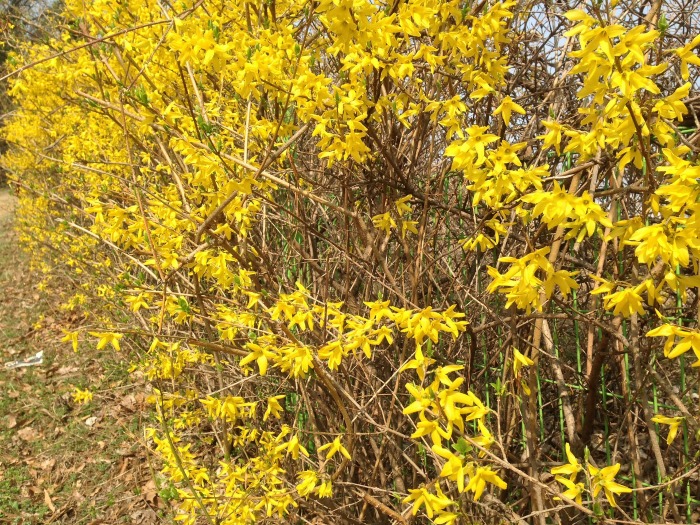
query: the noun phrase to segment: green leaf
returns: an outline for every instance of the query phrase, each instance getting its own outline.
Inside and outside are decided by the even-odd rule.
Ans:
[[[452,444],[452,448],[457,452],[463,455],[465,455],[473,449],[465,439],[460,437],[458,441]]]

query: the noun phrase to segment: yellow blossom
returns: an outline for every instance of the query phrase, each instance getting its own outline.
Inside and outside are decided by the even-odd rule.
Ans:
[[[285,398],[284,394],[268,398],[267,403],[267,408],[265,412],[263,417],[263,421],[266,421],[272,414],[275,418],[279,418],[283,408],[279,403],[279,399],[283,399]]]
[[[611,506],[616,507],[615,494],[628,493],[633,491],[629,488],[614,482],[614,478],[618,472],[621,465],[618,463],[613,465],[599,469],[590,464],[588,466],[589,472],[593,478],[591,482],[593,497],[597,497],[601,490],[604,490],[605,495]]]
[[[490,467],[478,467],[475,473],[471,478],[468,485],[465,490],[474,492],[474,500],[476,501],[480,498],[488,483],[492,484],[501,489],[507,489],[507,484]]]
[[[555,480],[565,486],[567,490],[562,493],[562,495],[569,499],[573,500],[580,504],[582,503],[582,493],[584,489],[583,483],[575,483],[572,479],[566,478],[560,476],[556,476]],[[553,499],[558,500],[562,498],[556,497]]]
[[[558,467],[551,469],[551,473],[555,475],[559,475],[561,474],[569,476],[571,481],[575,480],[578,473],[583,470],[583,466],[579,462],[577,458],[575,457],[571,451],[569,443],[565,443],[565,449],[568,463]]]
[[[81,403],[81,404],[90,402],[93,398],[93,393],[88,390],[82,390],[76,386],[72,395],[73,399],[75,403]]]
[[[510,122],[512,112],[524,115],[526,113],[524,108],[512,100],[511,96],[505,96],[498,108],[492,113],[495,115],[501,115],[504,121],[506,126],[508,126]]]
[[[326,456],[327,460],[332,458],[336,453],[340,452],[346,459],[350,460],[351,457],[347,449],[341,444],[340,436],[335,438],[333,442],[324,445],[318,448],[318,453],[328,449]]]
[[[669,431],[666,442],[670,445],[672,443],[676,436],[680,426],[684,419],[683,417],[669,417],[658,414],[652,418],[652,421],[659,424],[668,425],[669,427]]]
[[[296,485],[296,489],[300,496],[306,497],[313,492],[318,482],[318,477],[316,473],[310,470],[306,470],[298,474],[298,478],[302,481]]]
[[[61,342],[71,342],[73,350],[76,352],[78,351],[78,343],[79,331],[73,331],[63,330],[65,335],[61,340]]]
[[[524,367],[528,367],[534,365],[534,361],[529,358],[521,353],[518,349],[513,349],[513,353],[514,357],[513,362],[513,372],[515,377],[519,377],[521,368]]]
[[[90,332],[88,333],[94,337],[100,338],[99,339],[96,349],[99,350],[103,349],[107,344],[111,344],[115,350],[119,351],[120,347],[119,340],[123,338],[123,334],[121,334],[110,332]]]

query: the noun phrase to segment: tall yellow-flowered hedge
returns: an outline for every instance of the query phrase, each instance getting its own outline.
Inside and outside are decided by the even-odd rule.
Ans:
[[[698,522],[698,416],[700,203],[696,96],[699,36],[694,8],[663,0],[645,5],[607,0],[566,3],[503,0],[260,0],[66,0],[48,41],[16,46],[7,66],[15,109],[2,131],[11,148],[2,161],[20,195],[18,230],[45,287],[63,290],[66,309],[84,312],[84,324],[63,334],[66,345],[129,352],[136,372],[151,380],[153,423],[144,436],[162,462],[159,482],[176,488],[175,518],[185,524],[324,523]]]

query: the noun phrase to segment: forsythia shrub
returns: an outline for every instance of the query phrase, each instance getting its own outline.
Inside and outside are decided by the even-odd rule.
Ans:
[[[136,371],[150,379],[155,422],[145,434],[162,461],[163,481],[178,487],[176,519],[183,523],[452,523],[601,520],[694,522],[698,503],[698,375],[688,367],[700,364],[700,197],[697,120],[691,102],[697,98],[697,16],[671,2],[655,2],[639,15],[638,4],[603,0],[571,5],[537,1],[406,0],[231,1],[65,0],[53,38],[41,44],[17,45],[11,57],[10,92],[17,106],[1,133],[11,146],[2,161],[21,196],[17,225],[37,271],[70,284],[63,307],[85,312],[86,325],[63,336],[74,349],[87,340],[99,350],[131,351]]]

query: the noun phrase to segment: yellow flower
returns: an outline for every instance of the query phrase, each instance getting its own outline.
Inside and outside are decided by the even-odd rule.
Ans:
[[[387,213],[375,215],[372,219],[373,223],[377,229],[380,229],[385,231],[388,236],[392,228],[396,228],[396,223],[394,219],[390,216],[389,212],[385,212]]]
[[[434,444],[440,446],[443,439],[450,439],[452,434],[453,425],[452,422],[448,422],[447,429],[443,429],[438,420],[427,420],[422,412],[418,415],[420,420],[416,426],[416,431],[411,436],[412,439],[416,439],[428,435],[430,436]]]
[[[629,493],[633,490],[617,483],[613,480],[620,468],[620,463],[617,464],[600,469],[588,464],[588,470],[593,478],[591,483],[592,485],[593,497],[597,497],[601,490],[604,490],[607,499],[613,508],[617,506],[614,496],[616,494]]]
[[[468,485],[465,490],[474,492],[474,500],[477,501],[481,496],[486,486],[486,482],[493,484],[502,489],[507,489],[507,484],[489,467],[478,467],[474,476],[470,480]]]
[[[412,209],[411,205],[407,203],[412,199],[413,195],[409,194],[395,201],[395,204],[399,217],[403,217],[406,213],[411,213]]]
[[[385,339],[388,344],[392,344],[394,340],[393,330],[387,326],[382,326],[371,334],[377,338],[369,342],[374,345],[380,345]]]
[[[291,455],[294,460],[298,460],[300,453],[307,457],[309,456],[309,454],[305,447],[300,444],[299,440],[297,435],[294,435],[287,444],[287,454]]]
[[[431,364],[435,363],[434,359],[424,356],[423,352],[420,345],[417,345],[414,359],[410,360],[400,368],[400,372],[410,369],[415,369],[418,376],[422,381],[424,381],[427,369]]]
[[[520,114],[525,114],[524,108],[518,104],[514,102],[510,96],[506,96],[498,107],[493,113],[493,115],[501,115],[506,125],[510,125],[509,124],[511,117],[511,113],[514,112]]]
[[[418,235],[418,230],[416,226],[418,223],[418,221],[412,221],[402,220],[401,229],[401,236],[403,240],[405,238],[406,232],[410,232]]]
[[[328,480],[324,482],[317,488],[317,493],[319,497],[323,498],[324,497],[332,497],[332,484],[330,480]]]
[[[672,443],[676,436],[680,425],[684,419],[683,417],[669,417],[658,414],[652,418],[652,421],[659,424],[669,425],[669,431],[666,442],[670,445]]]
[[[63,330],[65,335],[61,340],[61,342],[71,342],[73,350],[76,352],[78,351],[78,341],[79,331],[73,331]]]
[[[82,390],[76,387],[72,395],[74,402],[82,404],[90,402],[93,398],[93,393],[87,390]]]
[[[327,449],[329,449],[326,455],[326,460],[331,459],[339,451],[346,459],[350,460],[351,458],[349,453],[340,442],[340,437],[337,437],[334,441],[323,446],[319,447],[318,452],[321,452]]]
[[[550,472],[554,475],[561,475],[561,474],[569,476],[571,481],[575,481],[577,475],[583,468],[575,456],[571,452],[569,443],[566,443],[565,447],[567,458],[569,462],[561,466],[553,468]]]
[[[444,508],[454,504],[454,502],[443,493],[438,483],[434,485],[437,494],[432,494],[424,487],[416,489],[409,489],[409,495],[402,501],[405,503],[414,502],[412,508],[412,515],[416,515],[421,506],[425,506],[425,511],[429,518],[433,518],[435,513],[441,514]]]
[[[426,390],[411,383],[407,383],[405,387],[413,397],[414,401],[403,409],[403,414],[406,415],[417,412],[424,414],[425,410],[431,407],[433,403],[430,390]]]
[[[393,314],[390,308],[390,301],[386,301],[364,302],[364,306],[365,305],[370,308],[369,318],[377,321],[381,321],[385,317],[392,319]]]
[[[520,373],[521,367],[528,367],[533,365],[534,361],[524,355],[518,350],[514,348],[514,352],[513,371],[515,376],[518,377]]]
[[[495,442],[495,441],[490,431],[486,427],[481,418],[477,421],[480,432],[480,435],[473,438],[473,441],[478,445],[488,450]],[[482,457],[486,454],[482,450],[478,456]]]
[[[100,339],[98,342],[96,349],[99,350],[103,349],[107,344],[111,344],[115,350],[119,351],[120,347],[119,340],[123,338],[123,334],[119,334],[111,332],[89,332],[89,334]]]
[[[675,54],[681,59],[681,75],[684,81],[689,79],[689,73],[688,64],[700,66],[700,58],[692,50],[700,44],[700,35],[697,35],[691,42],[680,48],[674,50]]]
[[[246,344],[246,348],[252,351],[247,356],[243,357],[239,363],[239,367],[244,367],[254,360],[255,360],[258,366],[260,375],[262,376],[266,375],[269,361],[275,359],[275,354],[271,351],[266,346],[262,346],[255,343],[250,342]]]
[[[464,492],[466,487],[465,478],[469,478],[473,471],[473,468],[471,463],[464,464],[462,458],[454,454],[449,450],[438,445],[433,445],[432,450],[439,456],[447,460],[440,473],[440,477],[444,477],[457,482],[457,485],[459,492]]]
[[[313,471],[308,470],[299,473],[298,476],[302,481],[296,486],[297,491],[300,496],[306,497],[313,491],[317,484],[318,480],[317,474]]]
[[[266,421],[271,414],[276,418],[280,419],[280,413],[284,408],[279,404],[279,400],[285,398],[285,394],[272,397],[268,398],[267,403],[267,408],[265,414],[264,412],[263,421]]]
[[[605,308],[608,310],[614,307],[613,315],[621,315],[625,317],[629,317],[635,313],[642,315],[644,314],[644,308],[642,299],[638,292],[637,288],[624,289],[604,296]]]
[[[555,479],[567,488],[567,490],[561,494],[569,499],[577,501],[576,502],[580,504],[582,503],[582,497],[581,495],[584,487],[583,483],[576,483],[571,479],[565,478],[560,476],[556,476]],[[556,497],[553,499],[558,500],[562,498]]]
[[[543,121],[542,124],[548,131],[546,134],[537,136],[536,138],[545,140],[542,148],[545,150],[553,146],[555,149],[558,156],[561,152],[562,134],[563,126],[555,121]]]

